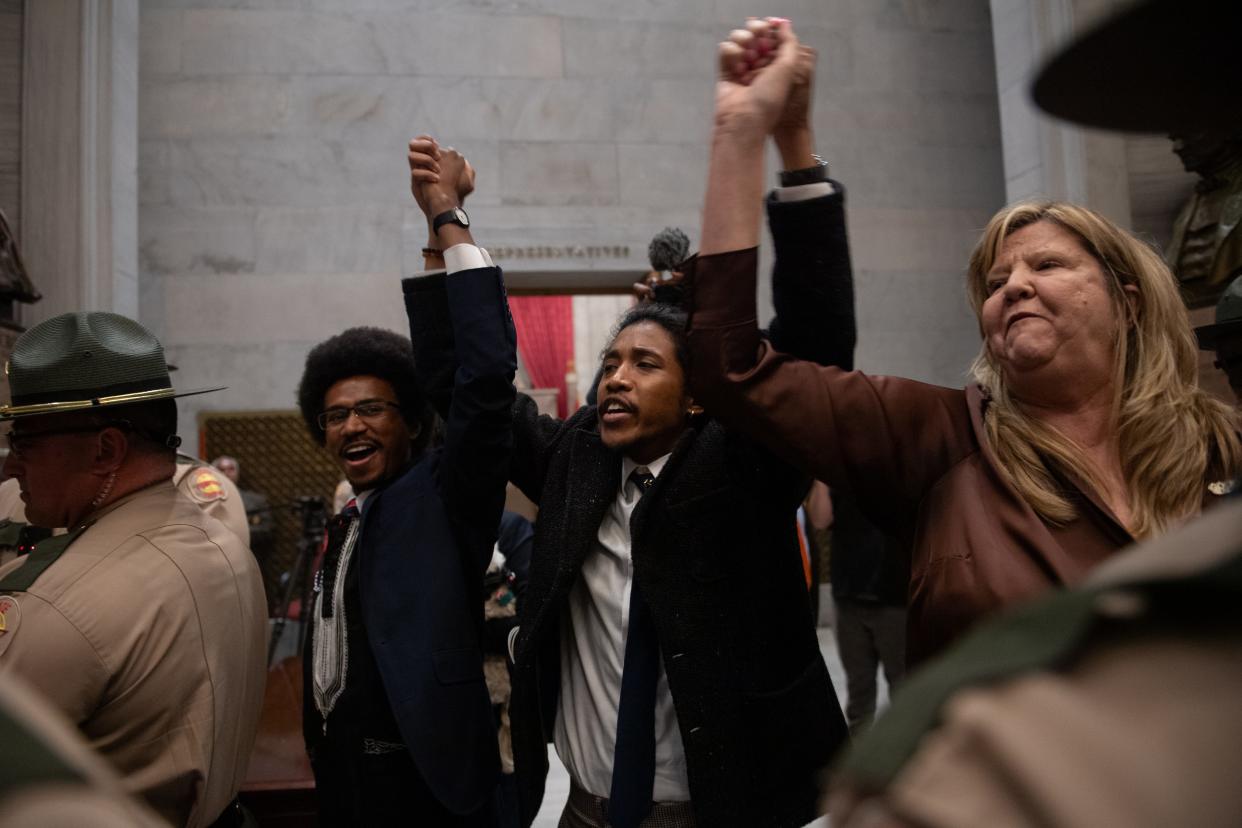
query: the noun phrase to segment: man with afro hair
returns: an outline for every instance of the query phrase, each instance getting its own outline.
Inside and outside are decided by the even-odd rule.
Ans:
[[[352,328],[318,345],[309,353],[297,398],[309,432],[339,466],[357,495],[329,524],[327,548],[316,581],[304,662],[303,731],[315,776],[320,825],[379,825],[496,826],[499,755],[482,664],[480,595],[502,512],[510,449],[516,338],[500,273],[473,244],[461,202],[473,186],[473,171],[460,153],[439,151],[437,181],[416,184],[422,196],[453,220],[432,233],[450,261],[441,286],[445,317],[457,347],[459,370],[448,376],[420,378],[408,338],[371,327]],[[447,401],[444,444],[429,448],[433,419],[428,399]],[[407,306],[419,302],[419,289],[408,280],[404,284]]]

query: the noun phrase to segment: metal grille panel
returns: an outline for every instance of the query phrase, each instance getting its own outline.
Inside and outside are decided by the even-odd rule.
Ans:
[[[299,413],[294,411],[204,412],[199,415],[199,430],[203,457],[211,460],[223,454],[234,456],[240,464],[241,486],[267,495],[275,520],[273,549],[269,560],[260,561],[270,607],[274,606],[283,593],[278,579],[293,566],[301,529],[296,503],[297,498],[308,496],[321,498],[330,510],[334,491],[342,475],[325,451],[312,440]]]

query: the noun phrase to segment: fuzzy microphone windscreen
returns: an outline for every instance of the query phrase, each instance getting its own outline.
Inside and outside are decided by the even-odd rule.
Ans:
[[[667,227],[654,236],[649,245],[648,254],[652,270],[663,271],[671,270],[686,258],[689,251],[689,240],[685,233],[676,228]]]

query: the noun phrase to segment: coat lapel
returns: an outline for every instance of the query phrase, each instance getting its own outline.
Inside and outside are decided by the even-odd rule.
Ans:
[[[595,542],[600,524],[615,497],[619,482],[621,465],[619,457],[604,446],[598,434],[586,429],[574,429],[564,438],[567,456],[563,475],[551,472],[558,485],[545,485],[544,496],[549,502],[542,506],[537,534],[536,551],[532,559],[526,597],[527,605],[534,614],[530,622],[524,622],[520,640],[537,640],[550,618],[554,620],[578,575],[583,561]],[[546,538],[538,537],[541,531],[550,532]],[[544,550],[554,550],[555,554],[539,554]]]
[[[621,464],[619,456],[604,446],[598,434],[592,431],[578,430],[572,433],[569,452],[568,500],[571,506],[566,515],[564,542],[553,587],[554,599],[567,594],[577,576],[585,557],[596,542],[599,528],[610,506],[614,502],[620,482]]]

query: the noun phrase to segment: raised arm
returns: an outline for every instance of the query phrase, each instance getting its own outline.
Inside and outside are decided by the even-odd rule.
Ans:
[[[852,272],[844,213],[844,192],[840,183],[828,179],[826,163],[814,153],[815,143],[811,122],[812,94],[816,56],[814,49],[800,45],[789,94],[771,135],[781,157],[780,187],[768,194],[766,205],[774,255],[772,294],[776,314],[768,328],[768,337],[774,349],[825,365],[834,365],[850,371],[853,367],[856,333]],[[753,39],[771,25],[766,21],[751,20],[746,31]]]
[[[473,241],[469,226],[442,222],[436,233],[448,265],[443,294],[456,360],[451,397],[446,414],[444,450],[437,470],[440,492],[448,511],[458,523],[460,532],[487,534],[486,550],[488,559],[503,505],[512,445],[513,376],[516,370],[516,333],[507,305],[501,271],[487,262]],[[411,156],[411,172],[415,195],[430,221],[461,206],[459,193],[465,182],[473,183],[473,171],[459,152],[440,147],[424,136],[426,159],[417,164]],[[412,341],[420,341],[421,313],[410,313]],[[408,303],[417,307],[421,286],[403,285]],[[428,365],[429,374],[441,369]],[[479,560],[480,572],[488,560]]]
[[[462,356],[456,319],[451,311],[450,287],[462,274],[449,274],[437,269],[427,275],[404,280],[403,286],[415,359],[426,391],[438,414],[449,422]],[[565,428],[561,421],[538,413],[535,403],[526,395],[512,392],[510,371],[510,390],[512,395],[510,460],[508,474],[515,485],[536,503],[541,493],[547,456]],[[410,143],[409,160],[414,194],[430,225],[436,213],[444,204],[433,203],[433,193],[427,187],[440,182],[442,151],[429,136],[421,136]],[[446,267],[451,269],[459,257],[448,249],[453,245],[429,229],[427,265],[434,268]],[[468,182],[459,177],[457,191],[462,199],[473,188],[474,176],[471,170]],[[509,318],[506,298],[501,284],[500,302]]]
[[[720,47],[721,67],[704,214],[703,252],[689,267],[691,380],[694,397],[727,426],[760,442],[783,459],[831,485],[854,490],[863,499],[910,517],[928,485],[973,447],[969,416],[962,392],[891,378],[873,378],[781,354],[759,336],[755,303],[758,234],[763,185],[763,142],[778,122],[806,55],[786,21],[775,21],[777,48],[769,64],[756,68],[750,57],[765,50],[743,48],[734,37]],[[847,266],[842,210],[832,217],[841,241],[837,247]],[[805,319],[806,326],[823,326],[831,319]],[[842,265],[839,252],[835,264],[825,259],[822,267]]]

